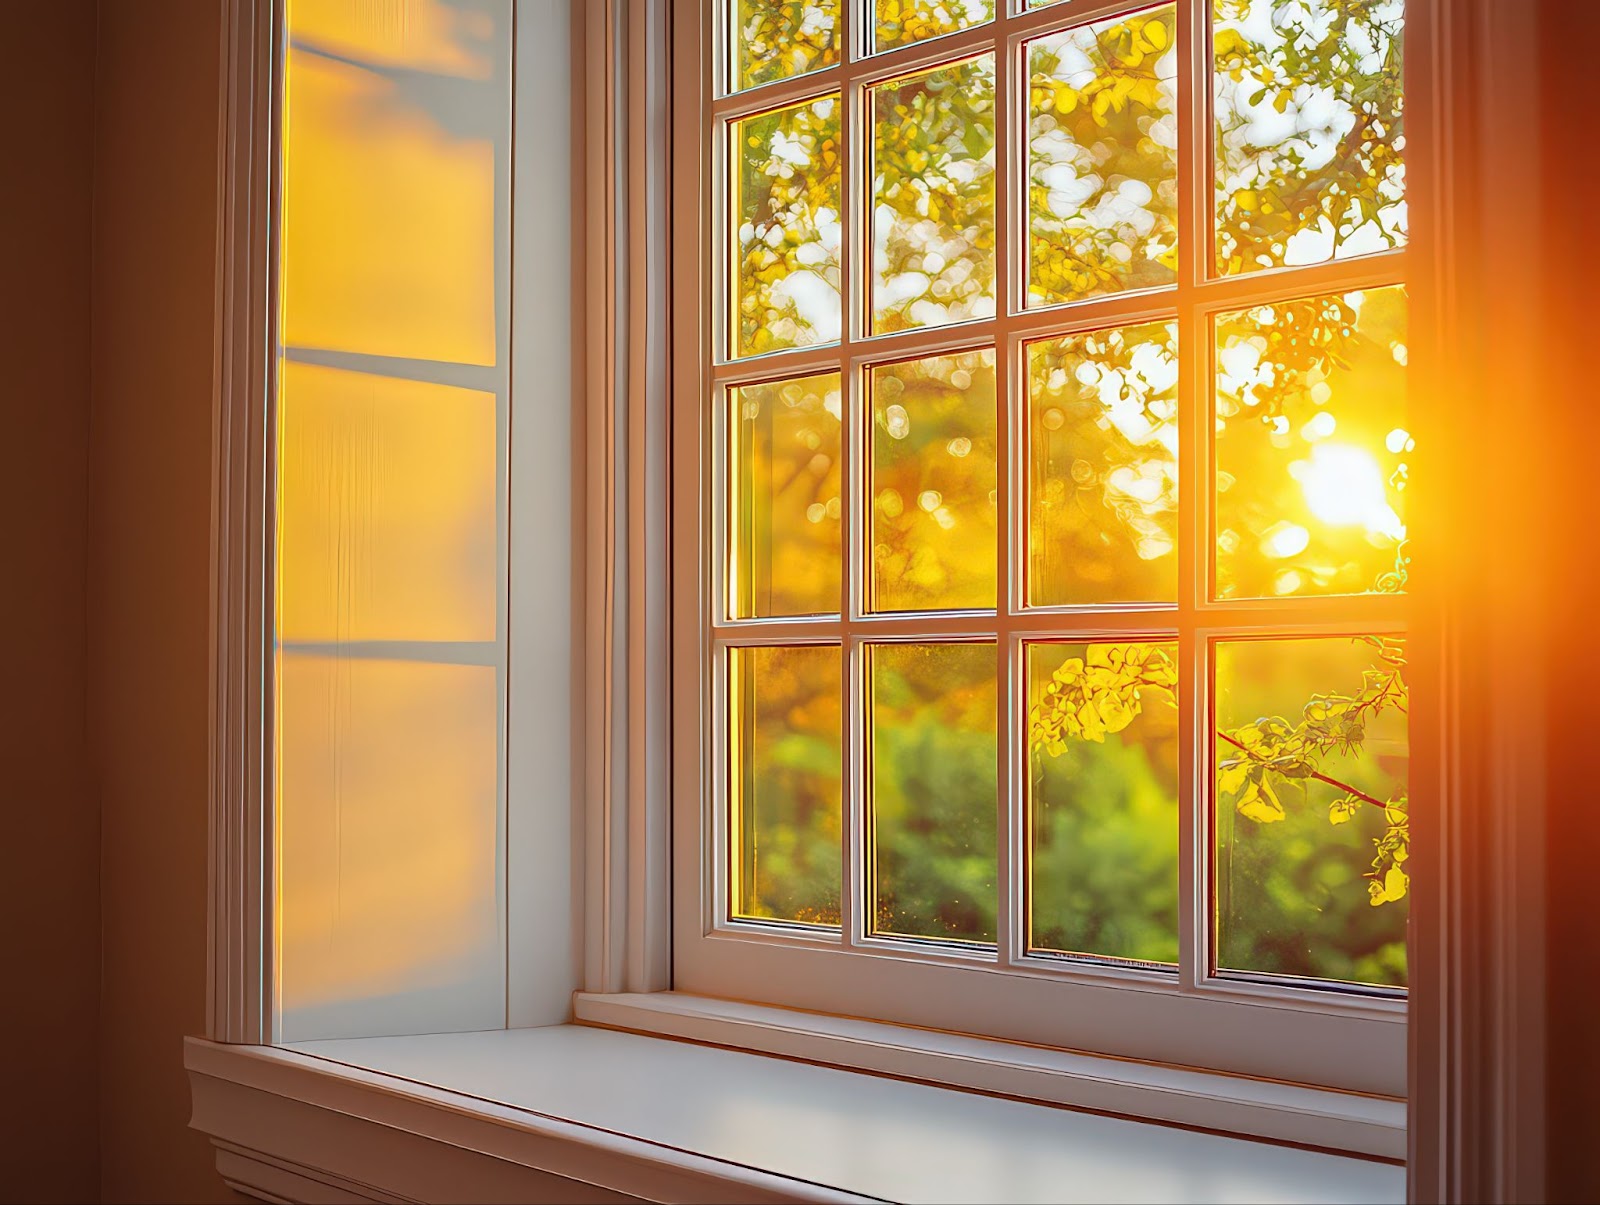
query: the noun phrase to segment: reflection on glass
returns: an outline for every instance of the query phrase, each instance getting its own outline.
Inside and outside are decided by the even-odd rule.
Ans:
[[[729,132],[735,188],[733,246],[733,356],[740,357],[781,349],[836,341],[840,333],[839,273],[841,172],[839,96],[835,94],[731,123]]]
[[[1030,949],[1171,964],[1178,961],[1177,644],[1078,644],[1030,643],[1027,648],[1030,729],[1028,782]]]
[[[875,133],[873,172],[873,332],[879,334],[994,315],[994,57],[989,54],[889,82],[870,90]]]
[[[1407,573],[1405,492],[1414,443],[1406,427],[1407,300],[1403,288],[1397,286],[1262,306],[1218,316],[1216,323],[1216,592],[1220,598],[1394,592],[1404,588]]]
[[[729,389],[732,442],[732,587],[734,617],[743,618],[838,613],[841,595],[840,374],[832,373]]]
[[[1215,761],[1217,863],[1214,875],[1218,969],[1392,986],[1405,986],[1409,829],[1407,815],[1408,751],[1404,655],[1400,642],[1375,637],[1229,641],[1216,644]]]
[[[1406,242],[1402,57],[1404,0],[1214,0],[1214,82],[1216,117],[1217,268],[1226,275],[1279,266],[1317,263],[1385,250]]]
[[[494,394],[286,361],[281,365],[280,448],[278,457],[279,637],[288,642],[373,640],[494,641],[496,632],[496,401]]]
[[[1033,606],[1176,601],[1177,439],[1177,325],[1161,323],[1105,330],[1028,344],[1030,536],[1028,603]]]
[[[280,891],[274,936],[284,1037],[295,1040],[347,1036],[381,1017],[442,1031],[504,1024],[503,668],[503,496],[509,365],[500,338],[511,312],[509,275],[512,28],[510,5],[464,5],[446,0],[293,0],[285,15],[279,318],[283,350],[277,366],[276,597],[275,833]]]
[[[1030,230],[1028,305],[1055,304],[1112,292],[1169,285],[1176,281],[1177,239],[1176,12],[1169,6],[1148,12],[1070,29],[1026,44],[1030,77],[1029,208]]]
[[[734,7],[736,58],[734,92],[782,79],[799,76],[834,65],[839,61],[842,19],[840,0],[736,0]]]
[[[277,740],[278,942],[282,1020],[287,1041],[348,1034],[372,1015],[374,1002],[414,997],[413,1008],[439,1009],[418,985],[437,985],[458,998],[448,1018],[485,1028],[504,1023],[504,930],[495,889],[503,863],[497,842],[499,690],[494,666],[469,666],[298,654],[279,658]]]
[[[730,650],[729,699],[732,785],[730,911],[737,918],[773,919],[832,926],[839,925],[841,848],[841,651],[838,645],[739,648]]]
[[[282,339],[290,346],[481,365],[495,364],[497,279],[496,156],[509,153],[509,14],[467,21],[456,6],[436,0],[396,0],[392,19],[379,19],[346,0],[297,0],[287,18],[290,34],[285,66],[282,227]]]
[[[874,49],[881,51],[954,32],[989,22],[994,18],[995,0],[876,0],[876,20]]]
[[[868,806],[871,826],[872,930],[877,933],[993,943],[996,931],[996,725],[997,721],[996,646],[991,642],[968,644],[881,644],[868,646],[870,706]]]
[[[870,372],[872,424],[869,451],[871,513],[869,535],[872,556],[869,607],[878,611],[994,608],[996,604],[996,410],[994,351],[985,350],[878,366]]]

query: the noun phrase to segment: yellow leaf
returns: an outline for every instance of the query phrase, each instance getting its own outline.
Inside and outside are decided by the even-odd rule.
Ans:
[[[1269,784],[1263,780],[1258,783],[1252,782],[1241,797],[1237,806],[1240,813],[1248,818],[1261,823],[1272,823],[1284,819],[1284,809]]]

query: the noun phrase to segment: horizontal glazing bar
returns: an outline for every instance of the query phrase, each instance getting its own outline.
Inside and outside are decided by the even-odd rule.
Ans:
[[[991,639],[999,635],[1077,639],[1138,635],[1168,638],[1180,632],[1193,632],[1205,637],[1264,635],[1397,634],[1406,630],[1406,599],[1391,594],[1282,601],[1251,601],[1210,605],[1197,610],[1166,606],[1107,608],[1032,608],[1009,614],[955,612],[875,615],[847,621],[835,616],[730,621],[711,625],[712,638],[722,646],[869,639]]]
[[[495,666],[501,663],[501,649],[494,641],[443,641],[395,640],[342,641],[293,640],[278,642],[277,651],[286,656],[318,657],[347,660],[393,661],[471,666]]]
[[[1201,311],[1236,309],[1323,294],[1348,292],[1392,285],[1406,280],[1406,252],[1403,248],[1353,259],[1260,271],[1241,276],[1211,279],[1194,285],[1187,298]]]

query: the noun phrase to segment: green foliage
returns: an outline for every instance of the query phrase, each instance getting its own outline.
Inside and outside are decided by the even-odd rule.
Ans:
[[[841,24],[840,0],[739,0],[736,21],[738,87],[744,89],[832,66],[840,60]]]
[[[874,330],[878,334],[993,314],[995,229],[995,83],[992,53],[873,88],[874,154],[873,226],[875,255]]]
[[[991,20],[994,14],[994,0],[876,0],[875,48],[882,50],[953,32]],[[860,0],[865,4],[874,0]]]
[[[1322,771],[1323,762],[1331,753],[1360,751],[1370,721],[1387,710],[1406,710],[1405,663],[1399,642],[1379,637],[1361,637],[1374,649],[1381,668],[1365,671],[1361,686],[1352,693],[1315,694],[1295,720],[1269,715],[1231,729],[1219,729],[1216,786],[1219,797],[1247,819],[1267,825],[1285,819],[1285,786],[1302,796],[1309,780],[1338,792],[1329,805],[1329,822],[1343,824],[1365,804],[1382,809],[1386,821],[1368,877],[1369,898],[1374,906],[1404,898],[1407,892],[1408,818],[1404,793],[1382,801]],[[1031,716],[1031,745],[1051,756],[1061,756],[1070,740],[1104,741],[1106,735],[1123,731],[1141,714],[1151,694],[1174,704],[1178,667],[1163,645],[1092,645],[1086,658],[1068,658],[1057,670]]]
[[[1175,40],[1176,12],[1170,7],[1137,16],[1070,29],[1030,44],[1029,303],[1053,304],[1103,293],[1171,284],[1177,268]]]
[[[1218,259],[1221,270],[1232,273],[1381,249],[1405,241],[1401,0],[1215,0],[1216,30]]]

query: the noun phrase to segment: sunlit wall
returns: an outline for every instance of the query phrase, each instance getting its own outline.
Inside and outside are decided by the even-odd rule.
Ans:
[[[283,1039],[494,1027],[505,1023],[504,748],[512,0],[289,0],[283,135],[281,312],[278,413],[277,767],[278,869],[277,984]]]

